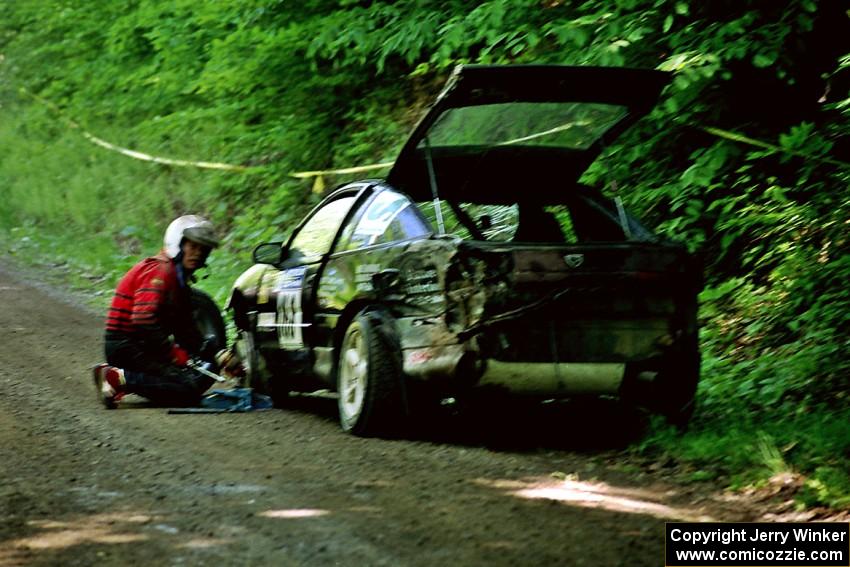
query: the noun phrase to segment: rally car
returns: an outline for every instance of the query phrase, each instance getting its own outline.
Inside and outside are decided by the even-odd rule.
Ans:
[[[290,392],[326,388],[337,392],[341,428],[358,435],[382,434],[396,429],[421,401],[461,396],[484,389],[547,399],[584,395],[618,396],[684,423],[691,415],[699,371],[696,311],[702,271],[684,246],[656,236],[610,196],[577,180],[606,144],[652,107],[669,76],[657,71],[616,68],[545,66],[467,66],[459,67],[404,146],[386,179],[349,183],[330,194],[295,229],[287,242],[263,243],[254,250],[254,265],[237,279],[229,302],[251,384],[282,402]]]

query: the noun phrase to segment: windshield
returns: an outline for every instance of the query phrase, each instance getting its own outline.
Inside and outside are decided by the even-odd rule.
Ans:
[[[515,102],[453,108],[444,112],[428,131],[427,143],[433,146],[492,146],[509,145],[558,147],[580,150],[588,148],[608,130],[626,115],[627,109],[623,106],[593,103],[558,102],[550,103]],[[424,139],[418,144],[421,148],[426,143]]]

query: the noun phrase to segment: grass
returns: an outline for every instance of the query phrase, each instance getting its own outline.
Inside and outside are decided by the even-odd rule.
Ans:
[[[85,297],[90,307],[105,310],[111,298],[112,291],[123,274],[143,257],[157,253],[162,245],[159,235],[145,235],[132,231],[111,236],[107,234],[58,233],[33,224],[24,224],[5,228],[0,233],[0,250],[24,266],[37,269],[47,277],[56,278]],[[251,264],[248,258],[241,259],[228,250],[216,250],[211,257],[208,268],[199,273],[200,278],[196,286],[211,295],[221,307],[226,303],[233,282],[238,274]]]
[[[802,508],[817,506],[844,508],[850,506],[850,427],[850,409],[834,409],[822,407],[801,415],[749,414],[742,410],[737,419],[715,419],[710,416],[697,414],[690,429],[683,434],[658,422],[654,423],[647,437],[633,447],[634,451],[648,457],[667,455],[696,469],[692,480],[722,479],[733,489],[761,485],[780,475],[787,474],[801,477],[802,486],[795,496],[798,506]]]

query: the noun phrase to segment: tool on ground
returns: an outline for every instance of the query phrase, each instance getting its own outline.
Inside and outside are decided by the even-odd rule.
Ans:
[[[255,393],[251,388],[235,388],[228,390],[213,390],[200,400],[200,407],[173,408],[168,410],[170,414],[230,413],[254,411],[271,409],[273,405],[271,398],[267,396]]]

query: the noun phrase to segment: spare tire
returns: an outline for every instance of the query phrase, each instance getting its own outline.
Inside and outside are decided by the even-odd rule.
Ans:
[[[205,352],[213,354],[226,347],[227,341],[224,321],[219,308],[213,299],[207,294],[199,290],[191,288],[191,300],[194,320],[203,342]]]

